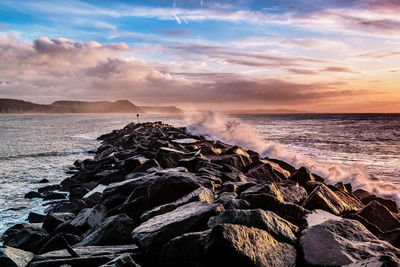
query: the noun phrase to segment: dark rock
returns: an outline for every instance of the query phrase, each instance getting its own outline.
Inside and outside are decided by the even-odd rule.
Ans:
[[[220,205],[204,203],[205,202],[191,202],[172,211],[152,218],[143,223],[132,231],[132,237],[141,247],[147,250],[164,244],[169,240],[175,237],[191,231],[203,230],[207,228],[207,222],[210,217],[215,215],[222,211],[223,207]]]
[[[225,210],[226,209],[250,209],[251,207],[250,202],[249,204],[246,200],[240,199],[233,199],[229,201],[224,205]]]
[[[97,183],[98,182],[88,182],[90,183],[81,184],[70,186],[69,191],[69,200],[71,201],[75,199],[81,199],[94,188],[96,187]]]
[[[12,227],[6,230],[3,235],[2,238],[4,245],[13,247],[32,252],[36,253],[40,248],[44,240],[49,236],[48,232],[41,228],[30,224],[17,224]]]
[[[394,216],[385,206],[374,200],[372,201],[359,212],[358,211],[358,215],[362,217],[369,222],[377,226],[382,232],[386,232],[400,227],[400,223],[399,219]]]
[[[246,173],[246,177],[248,177],[251,181],[262,182],[278,182],[282,180],[282,178],[286,178],[283,176],[268,163],[265,163],[265,164],[254,167],[247,172]]]
[[[40,214],[35,212],[30,212],[28,216],[28,221],[31,223],[42,223],[44,220],[45,216],[44,214]]]
[[[128,253],[133,256],[139,253],[138,249],[136,245],[122,245],[118,246],[91,246],[74,248],[74,251],[81,257],[71,257],[70,253],[66,249],[55,251],[50,252],[36,256],[32,262],[30,266],[37,267],[59,266],[64,265],[69,265],[75,267],[85,266],[86,267],[97,267],[110,261],[124,254]]]
[[[203,168],[207,166],[210,162],[209,160],[205,158],[200,154],[199,156],[195,156],[187,158],[182,158],[184,159],[179,160],[178,165],[186,168],[191,172],[195,172],[199,170],[203,167]]]
[[[29,192],[24,195],[24,198],[32,199],[33,198],[41,198],[42,196],[42,194],[38,192],[32,191]]]
[[[206,188],[202,187],[200,188],[199,188],[171,203],[168,203],[157,207],[142,214],[140,218],[141,221],[145,221],[153,217],[173,210],[180,206],[184,205],[188,203],[196,201],[205,202],[210,204],[214,202],[214,195],[212,191]]]
[[[49,210],[46,212],[51,212],[55,213],[62,212],[70,212],[76,214],[78,214],[82,209],[87,207],[87,204],[82,200],[74,200],[70,202],[64,202],[60,203],[53,207]]]
[[[362,189],[358,189],[354,191],[353,194],[358,198],[361,200],[365,198],[370,196],[374,196],[375,198],[375,195],[371,195],[368,191]]]
[[[139,265],[134,261],[129,253],[125,254],[124,254],[100,266],[101,267],[140,267],[140,265]]]
[[[139,166],[135,168],[133,172],[146,172],[148,169],[153,168],[159,168],[161,167],[158,162],[154,159],[149,159]]]
[[[60,224],[68,222],[74,219],[75,215],[74,213],[62,212],[64,213],[49,213],[45,216],[43,224],[43,228],[50,233],[54,231]]]
[[[181,267],[190,266],[197,267],[201,267],[206,266],[205,247],[212,229],[200,232],[187,233],[172,239],[163,247],[162,253],[160,259],[160,266]]]
[[[226,155],[213,156],[211,162],[214,163],[221,165],[229,165],[241,171],[245,171],[246,167],[251,164],[251,160],[249,157],[239,154],[230,154]]]
[[[295,248],[289,244],[277,242],[268,232],[255,228],[250,228],[242,225],[222,224],[213,228],[206,246],[206,257],[208,262],[208,266],[295,266],[297,254]]]
[[[340,215],[347,211],[351,211],[351,208],[331,190],[325,185],[322,184],[317,187],[314,190],[304,202],[303,205],[305,208],[310,210],[319,209],[325,210],[332,213],[336,215]]]
[[[288,178],[291,180],[296,181],[299,185],[303,186],[306,182],[313,181],[315,181],[315,177],[313,175],[307,168],[303,167],[301,167]]]
[[[317,181],[309,181],[307,182],[303,185],[301,186],[304,187],[308,194],[311,194],[314,189],[320,185],[324,183],[322,183]]]
[[[266,211],[259,209],[253,210],[227,210],[221,213],[215,217],[211,217],[208,222],[209,228],[212,228],[219,224],[227,223],[243,225],[249,227],[253,227],[261,229],[266,231],[270,234],[277,240],[281,242],[291,243],[295,244],[297,240],[296,235],[300,229],[298,227],[280,217],[274,213],[270,211]]]
[[[47,179],[42,179],[38,182],[41,183],[48,183],[51,182]]]
[[[80,230],[77,232],[82,232],[82,233],[91,228],[97,225],[102,219],[107,212],[107,208],[103,205],[99,204],[92,208],[86,208],[81,210],[81,212],[69,223],[75,228]]]
[[[351,264],[345,265],[343,266],[350,267],[395,267],[400,266],[400,262],[399,259],[392,256],[381,256],[379,257],[373,257],[366,260],[359,261]]]
[[[140,156],[135,156],[128,158],[123,161],[122,167],[127,171],[132,171],[143,164],[147,161],[148,161],[148,159],[144,157]]]
[[[233,192],[223,192],[217,196],[217,198],[215,202],[219,204],[225,205],[226,204],[232,200],[237,198],[237,194]]]
[[[284,199],[276,184],[272,183],[264,183],[262,184],[258,184],[247,189],[240,194],[241,198],[245,198],[247,195],[256,194],[268,194],[273,196],[282,202]]]
[[[301,248],[304,254],[304,260],[305,264],[324,266],[338,266],[355,263],[364,260],[374,257],[379,257],[384,255],[398,258],[400,255],[400,251],[384,241],[379,240],[360,223],[357,221],[344,219],[322,211],[315,211],[306,216],[308,227],[302,231],[300,239]]]
[[[66,194],[58,192],[47,192],[43,198],[43,200],[52,200],[61,199],[65,199],[67,198]]]
[[[379,239],[384,240],[388,242],[392,245],[398,248],[400,248],[400,228],[398,228],[387,232],[383,233],[379,235],[378,234]]]
[[[65,242],[66,242],[70,245],[74,245],[82,240],[79,236],[65,233],[58,233],[50,239],[42,246],[38,252],[38,254],[43,254],[52,251],[61,250],[66,248]]]
[[[380,203],[380,204],[384,206],[389,210],[394,213],[399,213],[399,210],[396,202],[392,199],[388,199],[374,196],[375,195],[370,195],[361,199],[362,203],[363,203],[366,205],[375,200],[376,201]]]
[[[269,161],[273,162],[277,164],[282,168],[287,171],[291,174],[293,174],[296,170],[297,169],[293,166],[281,160],[277,159],[265,158]]]
[[[303,202],[308,196],[307,191],[302,187],[297,184],[297,183],[290,180],[288,180],[276,184],[277,188],[282,196],[284,200],[284,201],[293,203],[301,205]]]
[[[34,254],[31,252],[26,251],[19,249],[7,246],[3,247],[0,247],[0,266],[5,267],[23,267],[28,266],[29,262],[34,258]]]
[[[119,245],[132,244],[132,237],[128,234],[134,229],[135,225],[134,221],[125,214],[120,214],[106,218],[100,223],[94,227],[85,234],[84,238],[81,242],[76,245],[77,247],[86,246],[91,246],[114,245]]]
[[[274,212],[283,218],[287,220],[296,225],[300,224],[303,218],[307,213],[308,211],[302,207],[298,205],[292,203],[279,201],[276,197],[268,194],[250,194],[242,198],[249,203],[253,209],[258,208],[265,210],[269,210]]]

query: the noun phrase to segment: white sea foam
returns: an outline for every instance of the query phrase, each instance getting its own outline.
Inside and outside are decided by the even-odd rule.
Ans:
[[[325,179],[327,183],[334,184],[338,182],[351,183],[354,189],[361,188],[380,196],[393,198],[400,204],[400,185],[389,181],[380,180],[368,173],[366,166],[359,164],[344,166],[337,164],[329,163],[313,158],[301,155],[293,151],[288,150],[278,143],[269,141],[259,134],[252,125],[246,123],[236,118],[233,118],[210,111],[202,113],[186,114],[186,119],[189,123],[188,129],[192,134],[203,135],[210,140],[220,140],[227,143],[236,145],[259,152],[262,157],[268,157],[283,160],[296,167],[304,166]]]

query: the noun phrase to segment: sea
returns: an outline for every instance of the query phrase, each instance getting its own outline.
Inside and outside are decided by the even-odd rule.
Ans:
[[[341,181],[352,183],[354,189],[363,188],[383,197],[392,197],[400,204],[400,114],[317,114],[223,115],[211,111],[203,113],[186,115],[140,115],[139,122],[152,121],[161,121],[178,127],[185,126],[193,133],[201,134],[210,139],[219,140],[257,151],[264,157],[279,158],[297,167],[305,166],[326,179],[328,183],[334,184]],[[29,211],[44,212],[48,203],[38,199],[25,199],[24,194],[47,184],[39,184],[40,179],[48,179],[52,185],[58,183],[71,175],[64,173],[75,160],[94,157],[88,152],[94,150],[101,144],[96,138],[101,135],[123,127],[131,122],[137,122],[136,114],[73,114],[51,115],[0,115],[0,235],[9,227],[17,223],[26,222]]]

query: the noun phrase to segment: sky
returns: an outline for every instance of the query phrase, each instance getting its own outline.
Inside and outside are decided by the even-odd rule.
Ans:
[[[186,109],[291,109],[315,112],[400,112],[400,0],[265,0],[209,1],[205,0],[169,1],[165,0],[141,1],[126,0],[112,1],[82,1],[0,0],[0,98],[13,98],[45,104],[58,100],[80,100],[87,101],[127,99],[138,105],[174,105]]]

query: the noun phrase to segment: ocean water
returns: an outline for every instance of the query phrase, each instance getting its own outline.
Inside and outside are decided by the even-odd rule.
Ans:
[[[394,198],[400,201],[400,114],[309,114],[287,115],[238,115],[222,116],[209,112],[203,114],[190,116],[174,115],[142,115],[140,121],[161,121],[177,126],[189,126],[190,131],[255,150],[263,155],[282,159],[296,166],[306,166],[324,177],[331,183],[342,181],[352,182],[355,188],[365,188],[379,195]],[[57,183],[66,178],[65,169],[77,159],[92,157],[87,152],[96,148],[99,144],[95,137],[123,127],[137,118],[135,114],[75,114],[71,115],[0,115],[0,234],[15,223],[26,221],[29,211],[42,212],[46,207],[46,203],[38,199],[23,199],[24,194],[47,184],[38,184],[40,180],[46,178],[52,183]]]

